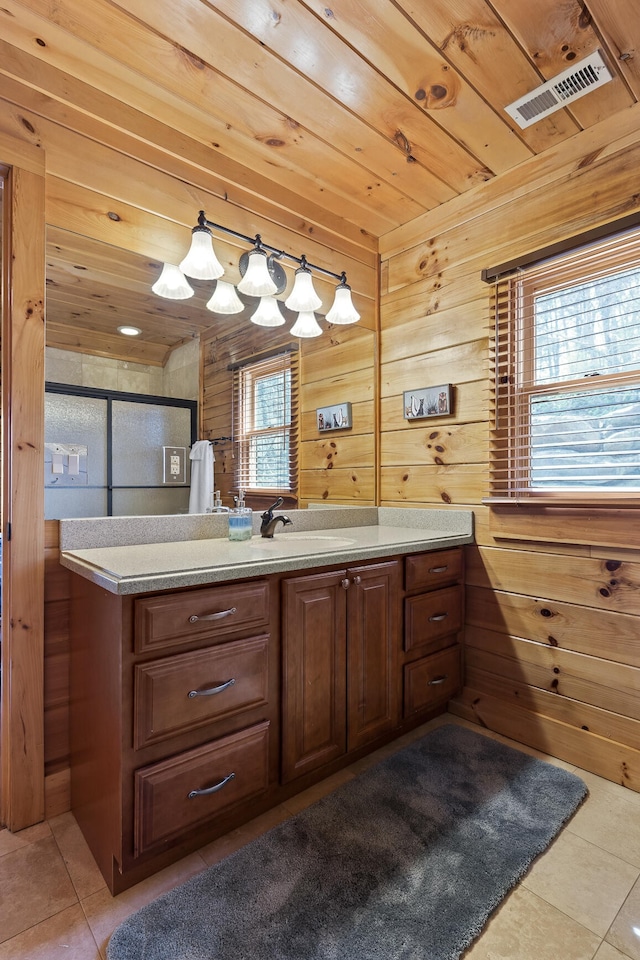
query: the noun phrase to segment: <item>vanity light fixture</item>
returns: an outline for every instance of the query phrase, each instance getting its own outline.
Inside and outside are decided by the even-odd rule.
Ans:
[[[204,211],[200,211],[197,224],[192,230],[191,247],[179,266],[166,263],[159,278],[151,288],[157,295],[171,299],[188,299],[194,292],[186,277],[201,280],[216,280],[216,288],[206,307],[213,312],[227,314],[241,313],[245,308],[232,284],[220,280],[224,270],[213,250],[213,229],[253,245],[251,250],[242,254],[239,263],[241,278],[236,290],[248,296],[262,298],[250,320],[260,326],[281,326],[285,321],[275,297],[284,292],[287,282],[286,274],[279,261],[285,258],[300,265],[295,272],[294,285],[285,303],[288,309],[298,313],[298,318],[291,330],[293,336],[312,337],[321,335],[322,331],[314,312],[322,307],[322,301],[313,287],[313,273],[320,273],[338,280],[333,303],[326,315],[327,321],[334,324],[354,324],[361,318],[353,304],[345,271],[339,274],[319,266],[308,263],[304,255],[299,257],[263,243],[259,233],[253,238],[208,220]]]
[[[186,299],[194,295],[195,290],[191,287],[179,266],[165,262],[163,269],[159,278],[152,286],[152,291],[163,298],[174,299]]]
[[[134,326],[128,325],[117,326],[117,331],[121,334],[125,336],[137,336],[141,334],[141,329]]]
[[[216,282],[216,286],[213,294],[206,304],[206,308],[213,312],[224,314],[234,314],[240,312],[244,309],[244,305],[237,295],[235,287],[231,284],[225,281],[218,279]]]

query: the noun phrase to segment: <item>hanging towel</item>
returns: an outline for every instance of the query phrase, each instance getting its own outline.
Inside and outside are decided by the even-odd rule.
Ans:
[[[189,507],[189,514],[202,514],[212,509],[213,501],[214,475],[213,470],[214,458],[212,444],[207,440],[199,440],[194,443],[190,453],[191,467],[191,477]]]

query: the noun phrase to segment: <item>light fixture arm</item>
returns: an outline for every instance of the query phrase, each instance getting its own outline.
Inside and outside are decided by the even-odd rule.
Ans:
[[[216,223],[207,219],[204,211],[200,210],[198,217],[198,226],[218,231],[241,240],[249,244],[253,244],[255,249],[269,252],[276,259],[286,258],[308,269],[320,272],[346,284],[346,275],[344,271],[339,274],[318,265],[309,263],[304,255],[298,257],[286,251],[281,250],[263,242],[259,233],[252,237],[243,234],[233,229]]]

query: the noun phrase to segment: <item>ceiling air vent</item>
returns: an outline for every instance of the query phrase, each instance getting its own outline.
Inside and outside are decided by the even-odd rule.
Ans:
[[[516,121],[521,128],[525,128],[611,80],[612,76],[599,51],[595,52],[511,104],[505,107],[506,112]]]

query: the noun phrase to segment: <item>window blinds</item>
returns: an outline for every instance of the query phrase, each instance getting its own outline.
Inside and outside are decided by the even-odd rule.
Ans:
[[[297,487],[298,435],[298,354],[294,351],[287,351],[255,361],[251,360],[234,368],[234,435],[237,442],[236,453],[236,485],[243,490],[296,494]]]
[[[495,377],[493,423],[490,459],[491,498],[514,500],[541,498],[583,501],[637,497],[640,491],[640,232],[636,229],[527,268],[495,283],[493,298],[494,328],[492,355]]]

